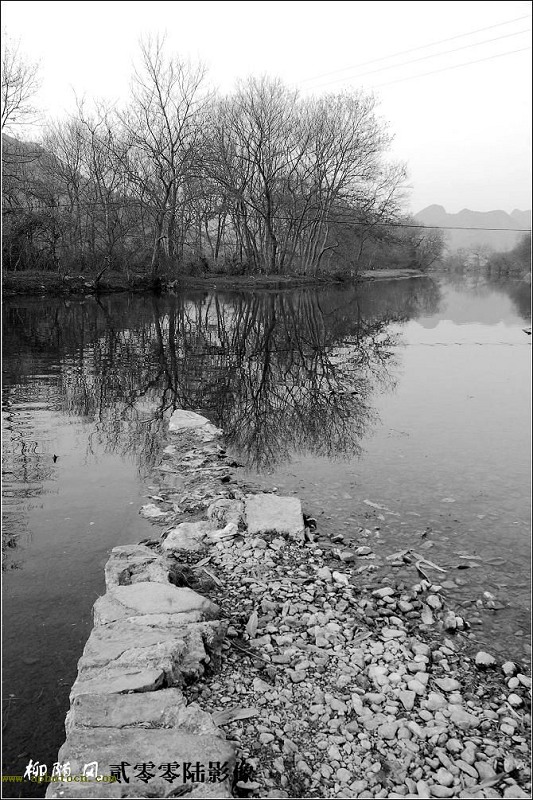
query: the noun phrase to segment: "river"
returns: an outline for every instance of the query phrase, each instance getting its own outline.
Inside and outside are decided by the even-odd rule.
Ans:
[[[446,570],[446,575],[430,569],[433,579],[446,580],[450,601],[476,623],[471,627],[472,645],[529,665],[530,463],[530,337],[522,330],[530,324],[530,288],[521,282],[449,277],[377,282],[354,287],[245,292],[196,291],[162,297],[121,295],[82,299],[16,298],[4,306],[3,407],[4,443],[4,533],[7,543],[4,571],[4,774],[21,774],[30,759],[51,765],[63,740],[63,723],[77,662],[90,629],[92,603],[104,591],[103,566],[111,547],[151,535],[137,511],[151,491],[150,481],[167,417],[176,406],[204,413],[226,431],[228,443],[246,478],[301,497],[306,512],[317,518],[320,535],[343,534],[347,543],[369,545],[376,560],[366,559],[361,581],[418,580],[413,566],[397,571],[386,557],[410,548]],[[5,796],[18,796],[16,785],[4,786]]]

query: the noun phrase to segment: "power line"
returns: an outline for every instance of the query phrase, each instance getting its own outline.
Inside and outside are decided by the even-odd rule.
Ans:
[[[352,214],[333,212],[330,222],[344,224],[350,224],[358,226],[379,227],[398,227],[431,230],[455,230],[512,232],[531,233],[531,228],[525,229],[494,227],[456,226],[448,226],[387,222],[364,222],[354,220]],[[4,213],[18,212],[23,213],[28,213],[46,210],[72,210],[69,205],[59,204],[60,205],[48,206],[40,205],[35,208],[28,209],[22,208],[11,208],[3,209]],[[131,207],[142,205],[146,209],[151,207],[139,201],[131,201],[125,202],[113,201],[106,204],[106,206]],[[295,218],[273,215],[274,221],[285,221],[294,222]],[[97,201],[85,202],[85,207],[96,207],[102,205]],[[166,211],[172,210],[167,207]]]
[[[407,54],[462,38],[481,32],[504,26],[519,21],[526,19],[530,19],[530,15],[526,15],[521,17],[517,18],[493,25],[474,30],[466,33],[457,35],[441,40],[394,53],[388,56],[385,56],[330,72],[320,74],[316,76],[304,79],[300,83],[312,81],[331,75],[350,70],[355,69],[383,61],[388,59]]]
[[[402,62],[379,68],[358,74],[349,76],[310,87],[314,90],[322,88],[335,83],[359,79],[361,77],[379,72],[393,69],[437,57],[448,55],[462,50],[484,45],[492,42],[530,32],[531,29],[524,29],[520,31],[496,37],[479,42],[470,44],[433,54],[428,55]]]
[[[531,46],[501,53],[475,60],[443,68],[420,74],[402,78],[376,85],[374,88],[379,88],[393,84],[423,77],[459,68],[510,55],[517,53],[526,51],[531,49]]]

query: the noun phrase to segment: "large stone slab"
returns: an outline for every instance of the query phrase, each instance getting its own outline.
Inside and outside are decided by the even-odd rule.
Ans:
[[[97,761],[99,775],[112,776],[120,765],[124,765],[124,775],[130,780],[127,784],[122,774],[122,782],[105,783],[93,781],[85,783],[78,782],[50,784],[46,794],[47,798],[91,798],[166,797],[170,791],[192,781],[184,779],[184,764],[193,769],[198,764],[198,774],[204,776],[204,781],[193,783],[193,790],[186,797],[205,797],[222,798],[231,797],[230,784],[235,762],[235,753],[231,744],[224,739],[209,735],[197,736],[168,729],[146,729],[129,728],[117,729],[104,727],[73,730],[59,752],[57,761],[61,763],[70,762],[71,775],[82,775],[84,766]],[[163,777],[168,765],[174,764],[178,777],[171,783]],[[146,783],[138,778],[144,764],[146,768],[144,775],[154,775]],[[225,780],[219,781],[223,769],[229,775]]]
[[[85,646],[83,654],[78,663],[78,675],[71,691],[71,698],[83,694],[101,694],[151,691],[163,686],[181,686],[202,676],[206,667],[219,652],[226,633],[227,624],[223,622],[211,622],[195,623],[180,627],[156,627],[142,626],[134,621],[127,619],[94,628]]]
[[[75,698],[66,719],[65,726],[68,735],[78,728],[96,728],[100,727],[121,729],[130,727],[155,728],[179,728],[179,732],[183,734],[206,735],[221,735],[210,714],[203,711],[197,703],[187,704],[183,694],[177,689],[172,688],[141,694],[81,695]]]
[[[298,534],[304,530],[304,525],[300,499],[293,497],[281,497],[271,494],[246,495],[245,506],[245,517],[248,530],[250,534],[257,534],[269,531],[275,531],[281,534]]]
[[[114,587],[94,603],[94,622],[95,626],[107,624],[121,619],[125,619],[142,615],[157,615],[162,614],[174,616],[176,625],[202,621],[217,618],[220,609],[210,601],[188,588],[179,588],[172,585],[153,582],[142,582],[131,585]]]
[[[141,582],[151,582],[168,583],[168,567],[161,555],[144,545],[133,545],[116,546],[112,551],[109,559],[105,567],[105,577],[107,590],[120,586]]]
[[[120,668],[106,667],[99,669],[90,670],[84,673],[79,673],[70,693],[70,700],[81,694],[97,694],[138,693],[155,691],[164,686],[166,678],[164,666],[148,666],[144,668]]]

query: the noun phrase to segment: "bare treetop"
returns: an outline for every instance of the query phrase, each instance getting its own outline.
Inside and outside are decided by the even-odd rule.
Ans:
[[[37,112],[31,101],[39,88],[38,72],[40,64],[26,61],[20,52],[18,42],[9,42],[5,44],[2,56],[2,91],[1,126],[2,132],[16,126],[33,122]]]

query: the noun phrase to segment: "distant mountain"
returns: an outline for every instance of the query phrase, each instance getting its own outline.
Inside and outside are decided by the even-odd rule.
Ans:
[[[531,211],[513,210],[511,214],[501,210],[496,210],[488,212],[480,212],[464,209],[456,214],[448,214],[441,205],[432,205],[415,214],[415,219],[430,227],[444,227],[457,228],[466,230],[445,230],[446,240],[449,249],[453,251],[462,248],[472,249],[481,246],[487,246],[497,251],[504,251],[512,249],[524,234],[505,229],[513,229],[518,228],[531,229]],[[505,230],[467,230],[468,228],[479,229],[496,228]]]

